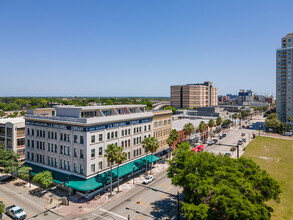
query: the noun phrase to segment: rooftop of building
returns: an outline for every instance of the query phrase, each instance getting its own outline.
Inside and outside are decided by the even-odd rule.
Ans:
[[[176,129],[178,131],[183,130],[185,124],[189,123],[193,124],[195,128],[199,128],[198,127],[201,121],[203,121],[207,124],[209,120],[210,119],[180,119],[176,120],[173,120],[172,123],[172,129]],[[211,117],[211,119],[215,119],[215,117]]]
[[[153,115],[161,115],[168,114],[172,114],[172,110],[155,110],[154,112],[153,110]]]
[[[289,33],[284,36],[286,37],[293,37],[293,33]]]
[[[56,108],[62,108],[66,109],[69,108],[73,109],[88,110],[100,110],[111,109],[128,108],[142,108],[147,106],[145,105],[134,105],[131,104],[127,105],[113,105],[97,106],[83,106],[67,105],[58,105],[53,107]]]
[[[0,118],[0,124],[4,124],[8,122],[13,123],[11,124],[16,124],[20,123],[25,122],[25,119],[22,117],[19,117],[15,118]]]

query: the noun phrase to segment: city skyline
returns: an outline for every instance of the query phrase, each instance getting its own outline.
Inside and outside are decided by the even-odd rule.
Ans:
[[[75,1],[65,2],[53,1],[40,3],[31,1],[14,3],[8,1],[0,3],[0,21],[0,27],[2,31],[0,38],[0,63],[1,81],[0,96],[68,96],[123,97],[127,96],[170,97],[170,85],[210,81],[219,89],[218,93],[224,95],[228,93],[236,94],[241,89],[251,89],[258,94],[275,94],[275,53],[280,44],[280,39],[292,31],[288,17],[293,2],[287,1],[256,1],[236,2],[232,1],[218,2],[184,2],[168,1],[168,4],[163,2],[144,2],[126,1],[113,4],[112,2],[89,2],[85,4]]]

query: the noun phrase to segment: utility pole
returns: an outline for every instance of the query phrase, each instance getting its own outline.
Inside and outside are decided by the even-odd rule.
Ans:
[[[237,146],[237,160],[239,157],[239,143]]]
[[[177,217],[178,219],[177,220],[181,219],[180,218],[180,202],[179,191],[177,191],[177,201],[178,205],[177,210]]]

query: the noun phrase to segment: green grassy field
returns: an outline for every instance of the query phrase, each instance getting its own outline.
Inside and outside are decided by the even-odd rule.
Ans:
[[[293,220],[293,141],[289,140],[280,139],[265,137],[258,137],[247,146],[243,157],[249,158],[256,162],[263,169],[264,169],[274,178],[280,183],[282,192],[280,195],[280,203],[273,201],[269,201],[268,203],[274,210],[272,215],[272,219],[288,219]]]

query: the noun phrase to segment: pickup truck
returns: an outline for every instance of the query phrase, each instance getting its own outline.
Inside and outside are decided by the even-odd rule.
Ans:
[[[26,214],[24,210],[18,206],[12,205],[8,207],[6,207],[5,214],[12,218],[13,219],[22,220],[26,218]]]

